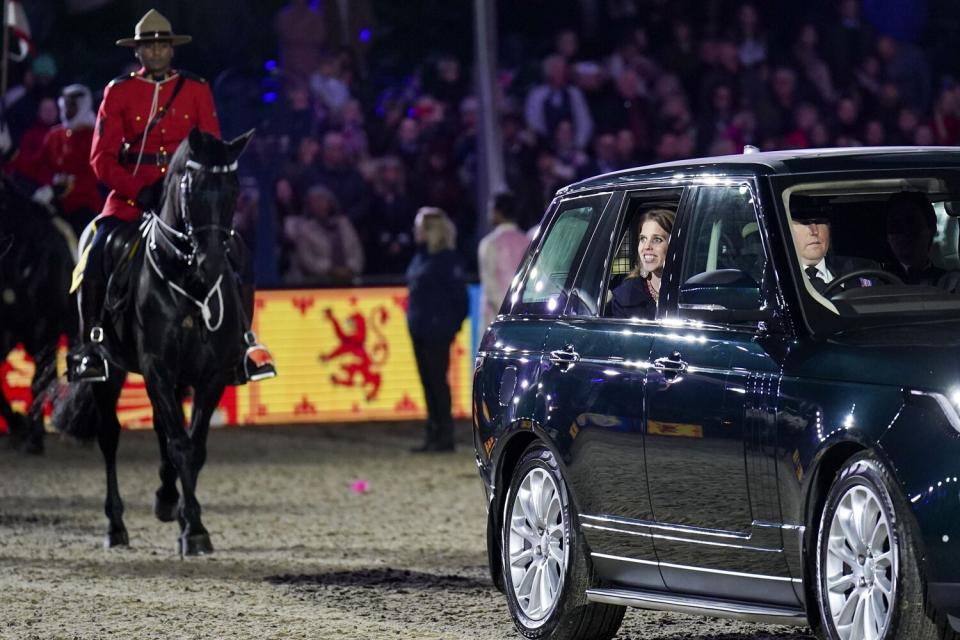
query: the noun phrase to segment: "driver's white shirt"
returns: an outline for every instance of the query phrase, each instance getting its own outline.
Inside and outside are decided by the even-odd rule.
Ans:
[[[826,283],[830,283],[834,278],[833,274],[828,269],[825,262],[825,258],[821,258],[821,260],[815,265],[814,265],[818,272],[819,277]]]

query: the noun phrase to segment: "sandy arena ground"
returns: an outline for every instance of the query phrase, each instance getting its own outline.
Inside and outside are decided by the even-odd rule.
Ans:
[[[200,478],[199,500],[217,552],[213,556],[180,560],[175,551],[176,524],[155,521],[150,504],[158,482],[156,440],[151,432],[124,432],[120,443],[119,472],[131,548],[106,552],[100,546],[107,523],[103,515],[104,475],[99,450],[50,437],[45,458],[29,458],[8,449],[0,439],[0,638],[89,640],[101,638],[374,639],[517,639],[502,595],[493,588],[486,570],[483,499],[465,424],[460,429],[464,444],[456,454],[422,457],[406,452],[420,437],[411,425],[354,425],[348,426],[224,429],[211,432],[209,460]],[[629,610],[618,637],[622,640],[808,638],[802,630]],[[357,479],[368,483],[365,494],[350,489]]]

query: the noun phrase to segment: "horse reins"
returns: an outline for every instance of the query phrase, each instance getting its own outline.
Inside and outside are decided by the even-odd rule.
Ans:
[[[182,232],[165,222],[154,212],[148,212],[140,227],[142,236],[148,240],[146,254],[152,268],[171,290],[187,299],[199,308],[206,327],[211,332],[217,331],[223,323],[224,313],[222,286],[223,274],[222,272],[202,300],[195,298],[165,275],[153,255],[157,248],[158,237],[163,241],[177,259],[185,263],[188,267],[193,265],[199,250],[196,234],[201,231],[210,230],[221,232],[230,237],[235,235],[234,230],[218,225],[205,225],[194,228],[189,215],[189,200],[192,184],[191,174],[188,170],[181,176],[179,186],[181,198],[179,210],[180,218],[186,228],[186,232]],[[186,169],[217,174],[233,173],[237,170],[238,165],[236,161],[227,165],[206,166],[192,160],[186,160]],[[219,315],[216,323],[211,323],[213,313],[210,308],[210,302],[215,295],[218,301]],[[177,245],[177,241],[190,243],[190,252],[184,251]]]

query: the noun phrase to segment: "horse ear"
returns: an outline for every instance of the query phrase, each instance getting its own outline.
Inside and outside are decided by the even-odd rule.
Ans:
[[[230,152],[231,158],[236,159],[242,154],[255,133],[255,129],[249,129],[251,130],[226,143]]]
[[[198,153],[202,145],[203,141],[202,133],[198,127],[193,127],[188,136],[188,142],[191,152],[195,154]]]

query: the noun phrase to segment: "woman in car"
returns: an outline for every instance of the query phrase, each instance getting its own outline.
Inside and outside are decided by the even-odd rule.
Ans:
[[[642,214],[639,221],[638,263],[623,282],[612,291],[611,311],[613,317],[624,318],[655,319],[662,273],[675,215],[671,210],[657,208],[649,210]]]

